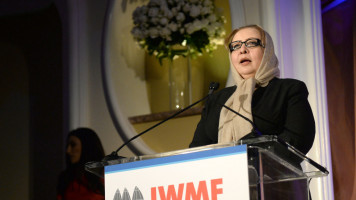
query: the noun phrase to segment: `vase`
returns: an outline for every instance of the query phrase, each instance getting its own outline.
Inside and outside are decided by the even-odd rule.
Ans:
[[[206,92],[204,89],[204,62],[199,58],[194,59],[190,57],[189,58],[181,57],[172,60],[168,59],[163,59],[161,65],[155,56],[146,55],[145,74],[147,93],[151,113],[157,113],[170,111],[184,108],[199,99],[201,99]]]
[[[192,95],[191,72],[191,61],[189,56],[185,57],[180,56],[178,59],[170,60],[169,63],[169,67],[168,71],[169,75],[169,98],[170,110],[175,110],[182,109],[188,106],[192,103]]]

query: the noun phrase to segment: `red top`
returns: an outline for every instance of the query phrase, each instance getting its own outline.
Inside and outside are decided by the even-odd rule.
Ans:
[[[57,200],[104,200],[104,196],[100,194],[96,193],[92,191],[88,190],[88,188],[82,184],[81,184],[76,180],[72,182],[71,182],[67,188],[64,195],[65,196],[57,195]]]

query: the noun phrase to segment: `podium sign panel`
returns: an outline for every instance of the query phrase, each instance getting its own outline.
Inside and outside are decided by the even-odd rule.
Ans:
[[[250,199],[249,194],[248,164],[247,161],[247,145],[239,145],[225,148],[214,149],[170,156],[113,165],[105,166],[105,199],[110,200],[120,199],[141,200],[218,200],[227,200],[236,199],[236,195],[241,200]]]

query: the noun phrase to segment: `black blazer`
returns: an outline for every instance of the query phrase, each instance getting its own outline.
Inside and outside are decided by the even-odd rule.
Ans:
[[[307,99],[308,95],[308,91],[306,85],[301,81],[293,79],[282,79],[274,78],[267,86],[258,88],[254,93],[252,99],[252,109],[253,121],[260,132],[264,135],[277,135],[282,139],[298,149],[305,154],[309,151],[313,143],[315,135],[315,123],[311,108]],[[222,106],[234,92],[236,90],[236,86],[225,88],[210,96],[206,103],[205,107],[202,112],[201,119],[198,124],[192,141],[190,147],[202,146],[203,145],[214,144],[218,142],[218,129],[220,113]]]

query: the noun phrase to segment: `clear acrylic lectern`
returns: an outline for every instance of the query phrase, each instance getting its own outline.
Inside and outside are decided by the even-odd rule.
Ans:
[[[248,171],[250,194],[250,199],[267,200],[286,199],[291,200],[296,199],[297,200],[309,199],[309,182],[312,178],[326,176],[330,173],[325,168],[309,158],[287,143],[274,136],[263,136],[255,138],[242,140],[235,143],[210,145],[199,147],[151,155],[138,156],[127,158],[116,159],[105,161],[86,163],[86,170],[87,170],[99,176],[103,176],[103,168],[107,166],[158,158],[203,151],[214,149],[224,148],[239,145],[247,145],[248,165]]]

